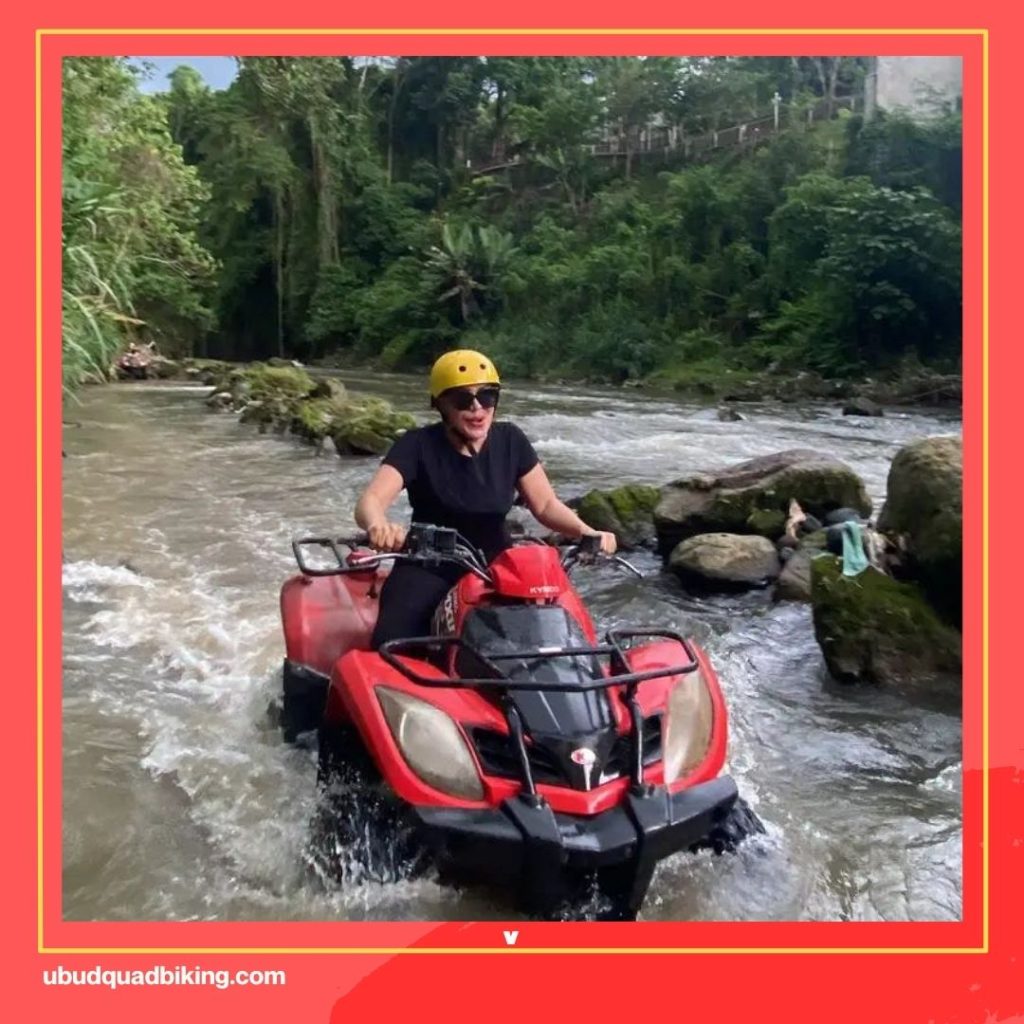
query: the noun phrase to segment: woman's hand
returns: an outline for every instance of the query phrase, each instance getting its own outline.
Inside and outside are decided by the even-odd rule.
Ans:
[[[382,520],[371,525],[367,530],[369,545],[377,551],[388,552],[396,552],[400,550],[405,542],[407,530],[405,526]]]
[[[582,535],[587,536],[596,536],[600,537],[600,549],[603,554],[607,555],[611,555],[615,553],[617,549],[617,540],[615,534],[611,532],[588,529],[584,531]]]

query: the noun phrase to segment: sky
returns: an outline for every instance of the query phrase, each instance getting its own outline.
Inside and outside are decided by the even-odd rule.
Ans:
[[[146,61],[155,65],[155,70],[151,79],[141,82],[139,87],[143,93],[152,93],[165,91],[169,89],[168,75],[179,65],[186,64],[195,68],[211,88],[218,89],[226,88],[234,78],[236,73],[236,63],[233,57],[205,56],[169,56],[153,57],[140,56],[128,58],[134,62]]]

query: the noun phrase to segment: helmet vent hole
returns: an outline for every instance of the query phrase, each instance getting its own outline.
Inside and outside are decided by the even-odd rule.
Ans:
[[[486,366],[482,363],[480,365],[480,369],[482,370],[486,370]]]
[[[467,367],[465,366],[460,366],[459,369],[459,373],[463,373],[467,372]]]

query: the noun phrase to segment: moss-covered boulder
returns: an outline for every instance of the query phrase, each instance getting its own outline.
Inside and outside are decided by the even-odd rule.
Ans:
[[[811,598],[815,635],[831,675],[841,682],[867,682],[891,687],[908,694],[920,693],[947,696],[959,693],[961,664],[961,642],[959,633],[941,620],[915,584],[896,580],[870,567],[855,577],[843,576],[841,559],[826,554],[811,563]]]
[[[746,523],[750,533],[769,538],[777,538],[783,535],[787,521],[787,516],[783,511],[776,509],[756,508],[747,516]]]
[[[305,370],[292,366],[274,366],[257,363],[252,365],[245,371],[249,382],[253,398],[258,400],[289,401],[298,401],[310,394],[315,388],[315,381]]]
[[[214,390],[208,400],[211,407],[241,410],[241,422],[256,425],[261,432],[290,433],[319,446],[330,437],[340,455],[383,454],[401,433],[415,426],[414,417],[397,411],[385,400],[372,397],[357,397],[348,392],[343,383],[333,378],[315,380],[303,368],[279,361],[278,365],[258,363],[243,367],[227,364],[208,365],[195,369],[215,381]]]
[[[225,369],[210,371],[216,374],[216,382],[206,404],[212,405],[219,404],[219,407],[231,408],[237,411],[244,409],[251,399],[251,385],[246,370],[225,364]],[[222,395],[227,397],[226,403]]]
[[[821,519],[831,509],[849,506],[869,516],[872,507],[863,482],[847,465],[815,450],[793,449],[740,463],[724,469],[699,473],[676,481],[663,488],[653,516],[660,552],[667,556],[683,539],[705,533],[756,534],[774,539],[783,532],[791,498],[796,499],[807,513]]]
[[[347,389],[343,383],[335,378],[324,378],[317,380],[307,397],[311,399],[330,399],[337,403],[344,402],[348,396]]]
[[[329,398],[314,398],[310,397],[296,403],[290,423],[291,432],[313,443],[320,443],[330,435],[336,423],[345,413],[345,407],[340,403],[336,403]]]
[[[933,437],[916,441],[902,448],[893,460],[888,477],[886,502],[879,518],[879,530],[887,534],[904,536],[907,572],[919,582],[931,601],[947,619],[960,625],[962,610],[962,440],[957,437]]]
[[[332,424],[330,435],[339,455],[383,455],[396,438],[416,425],[412,415],[396,411],[385,401],[378,399],[367,399],[361,402],[353,402],[346,406],[345,416],[340,417]]]
[[[193,380],[200,384],[220,388],[232,373],[244,373],[244,367],[223,361],[193,358],[182,360],[182,372],[186,379]]]
[[[655,540],[653,521],[653,511],[660,498],[660,488],[644,485],[626,485],[612,490],[590,490],[575,504],[576,510],[585,523],[594,529],[615,533],[619,547],[627,550],[639,547],[653,547]]]
[[[682,541],[670,554],[669,566],[689,589],[735,591],[766,585],[780,573],[780,561],[774,545],[767,539],[759,536],[714,533],[695,536]]]

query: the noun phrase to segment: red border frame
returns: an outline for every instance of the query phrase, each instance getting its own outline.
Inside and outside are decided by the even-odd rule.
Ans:
[[[283,947],[350,945],[340,937],[349,928],[359,932],[358,949],[410,947],[425,953],[440,946],[507,954],[474,957],[462,965],[472,970],[477,993],[508,975],[509,958],[541,947],[652,947],[699,952],[699,979],[723,981],[740,969],[760,1009],[786,1006],[786,1018],[985,1020],[993,1022],[1020,1012],[1012,981],[1019,940],[1011,912],[1020,904],[1008,880],[1021,875],[1019,831],[1023,750],[1016,729],[1021,701],[997,666],[1007,652],[996,643],[997,625],[1009,623],[1013,563],[1020,558],[1010,548],[989,568],[984,549],[991,510],[991,529],[1008,522],[1019,486],[1010,473],[996,474],[1014,423],[1005,419],[1019,356],[1006,343],[988,352],[982,344],[989,315],[996,326],[997,307],[982,308],[989,281],[984,236],[987,209],[981,110],[984,48],[990,39],[993,56],[1009,50],[1009,26],[991,37],[844,35],[839,46],[827,31],[813,36],[732,37],[724,45],[712,36],[586,36],[577,52],[724,52],[964,53],[965,183],[965,654],[964,771],[964,918],[962,923],[644,923],[639,925],[515,925],[521,931],[514,953],[504,949],[500,924],[217,923],[217,924],[95,924],[60,922],[60,844],[47,842],[43,874],[47,897],[43,928],[47,950],[39,955],[33,853],[21,842],[7,851],[17,880],[11,904],[19,924],[9,932],[19,956],[37,966],[138,966],[139,956],[72,955],[71,948],[153,949],[143,965],[238,960],[241,967],[284,966],[290,972],[288,989],[232,989],[231,1004],[252,1008],[255,1020],[302,1006],[322,1012],[340,992],[365,978],[337,1004],[333,1017],[396,1002],[413,1010],[419,1003],[417,985],[438,977],[443,962],[461,962],[464,955],[394,956],[381,971],[384,955],[283,955]],[[54,146],[61,52],[90,53],[318,52],[295,37],[263,37],[264,45],[240,46],[226,36],[42,37],[44,148]],[[357,37],[355,47],[338,46],[339,38],[319,36],[321,49],[352,52],[572,52],[571,39],[555,36]],[[59,579],[58,543],[43,544],[44,779],[59,779]],[[161,989],[158,1001],[146,989],[122,990],[113,1000],[101,989],[46,989],[47,1001],[89,1017],[93,1005],[108,1021],[114,1004],[169,1020],[209,990]],[[57,358],[43,360],[43,538],[60,536],[59,367]],[[12,474],[27,495],[34,484],[34,397],[26,387],[11,401],[12,427],[26,443],[11,446]],[[44,352],[58,351],[53,345],[59,264],[56,203],[43,207]],[[579,998],[575,981],[594,968],[587,956],[530,957],[531,974],[557,982]],[[776,953],[776,956],[740,952],[751,947],[952,947],[963,951],[882,956],[849,953]],[[25,840],[32,832],[34,792],[25,769],[32,745],[23,743],[11,808]],[[10,278],[24,297],[35,293],[27,258],[32,233],[26,209],[16,210],[21,258],[12,261]],[[683,989],[669,983],[658,1001],[683,994],[690,1013],[703,1003],[721,1017],[732,1010],[697,980]],[[26,58],[27,33],[40,24],[24,26],[8,69],[25,97],[32,61]],[[605,1010],[639,1010],[635,984],[601,987]],[[513,23],[500,11],[450,12],[448,24]],[[55,786],[46,790],[44,834],[60,835],[60,805]],[[14,637],[35,634],[27,601],[9,611]],[[514,12],[520,25],[558,25],[581,19],[562,16],[553,22],[543,10]],[[630,11],[632,22],[654,26],[680,21],[680,15]],[[271,956],[199,955],[198,948],[281,950]],[[18,554],[19,579],[36,578],[34,552],[26,544]],[[56,196],[59,166],[44,159],[43,194]],[[34,677],[35,651],[20,651],[13,664],[23,666],[12,678]],[[856,11],[865,24],[884,25],[891,17],[883,7]],[[29,694],[12,695],[11,709],[31,721],[34,709]],[[1002,244],[1012,258],[1010,228],[992,227],[992,253]],[[109,11],[105,24],[141,24],[139,12]],[[26,379],[33,373],[24,351],[11,350],[12,366]],[[986,782],[989,790],[991,833],[987,860],[983,844]],[[32,119],[18,118],[17,137],[22,146],[32,139]],[[33,172],[21,161],[13,169],[24,196]],[[936,24],[936,10],[901,14],[911,22]],[[35,532],[32,513],[16,515],[21,537]],[[841,984],[851,955],[861,978],[856,985]],[[787,18],[792,23],[825,24],[820,11]],[[424,15],[389,12],[392,21],[423,25]],[[25,300],[18,307],[26,338],[34,311]],[[82,14],[45,17],[49,24],[82,24]],[[362,12],[345,12],[344,22],[381,25]],[[211,12],[173,12],[184,23],[212,18]],[[1005,588],[1007,601],[993,603],[986,623],[988,574],[993,599]],[[985,866],[998,897],[985,906]],[[994,668],[988,693],[979,694],[985,664]],[[32,992],[40,993],[37,969],[24,978]],[[634,958],[624,966],[642,975],[651,969]],[[992,458],[992,485],[985,489],[986,459]],[[155,948],[198,951],[158,956]],[[487,1016],[504,1016],[504,1006],[487,1008]],[[338,12],[316,19],[322,24],[341,19]],[[751,26],[764,20],[735,13]]]

